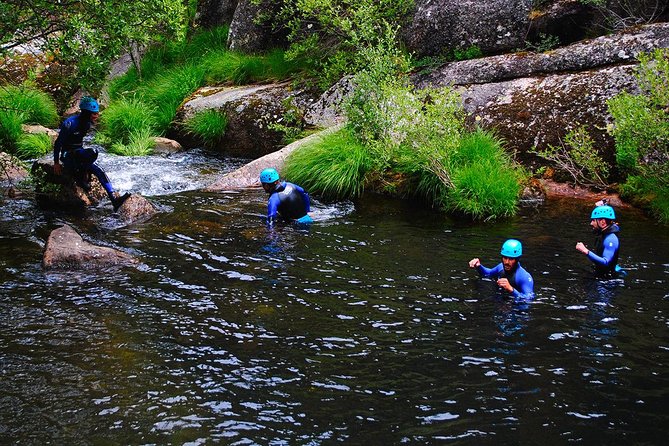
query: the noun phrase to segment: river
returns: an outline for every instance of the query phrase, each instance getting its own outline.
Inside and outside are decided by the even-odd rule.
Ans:
[[[0,208],[0,444],[167,445],[237,444],[288,445],[353,444],[664,444],[669,413],[669,230],[632,209],[618,209],[621,226],[621,262],[629,274],[623,281],[594,281],[588,260],[573,248],[578,240],[593,245],[589,224],[590,203],[559,200],[522,208],[517,217],[496,223],[476,223],[452,218],[410,202],[369,195],[354,203],[315,204],[316,223],[308,229],[291,227],[268,231],[261,222],[267,199],[262,190],[215,194],[198,191],[236,163],[194,154],[175,158],[123,159],[103,155],[100,162],[118,187],[147,195],[162,211],[148,222],[122,228],[111,215],[108,202],[80,217],[39,210],[29,198],[3,202]],[[92,242],[121,249],[142,259],[140,267],[110,271],[44,272],[40,263],[47,234],[66,221]],[[500,245],[511,236],[524,242],[523,266],[534,276],[537,298],[527,306],[506,300],[492,281],[480,279],[466,264],[474,256],[490,267],[498,262]]]

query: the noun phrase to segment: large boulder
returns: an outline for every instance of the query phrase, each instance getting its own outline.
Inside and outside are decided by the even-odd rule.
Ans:
[[[300,92],[293,91],[288,83],[276,84],[220,88],[213,91],[209,88],[196,93],[195,98],[185,103],[177,115],[179,121],[184,122],[197,113],[207,110],[219,110],[225,113],[228,119],[228,124],[224,137],[212,148],[231,156],[250,158],[257,158],[282,148],[283,133],[271,127],[272,123],[281,122],[288,109],[288,105]],[[176,138],[188,145],[201,145],[182,129],[178,129]]]
[[[54,170],[53,159],[49,155],[34,162],[31,171],[33,177],[35,182],[35,189],[37,202],[42,206],[50,208],[80,209],[97,204],[106,197],[106,192],[100,183],[95,179],[90,182],[91,186],[91,190],[87,192],[75,184],[75,179],[63,171],[61,175],[55,175]]]
[[[669,48],[669,23],[659,23],[631,29],[628,31],[584,41],[544,53],[530,53],[524,52],[449,63],[429,72],[421,73],[412,78],[417,87],[478,84],[491,83],[531,76],[553,73],[574,72],[623,63],[634,63],[639,53],[648,52],[656,48]]]
[[[669,47],[669,23],[660,23],[637,28],[630,31],[592,39],[542,54],[526,53],[504,55],[447,64],[432,72],[417,75],[412,79],[419,88],[453,86],[461,92],[463,103],[472,123],[495,129],[498,134],[506,140],[508,149],[517,152],[520,160],[531,164],[538,159],[527,151],[533,148],[544,149],[551,145],[558,146],[564,139],[565,134],[579,125],[585,125],[604,158],[610,162],[614,162],[614,142],[605,130],[611,121],[606,102],[622,91],[638,92],[634,70],[638,53]]]
[[[409,24],[401,29],[401,36],[409,51],[415,53],[418,57],[429,56],[440,56],[453,49],[465,49],[471,46],[477,46],[485,54],[496,54],[524,46],[524,42],[529,24],[529,16],[532,0],[491,0],[487,1],[471,0],[416,0],[415,9]]]
[[[232,22],[234,14],[238,4],[238,0],[201,0],[197,2],[197,8],[195,18],[195,24],[200,27],[205,28],[211,28],[222,25],[228,25]]]
[[[226,174],[205,189],[206,191],[217,192],[253,187],[260,187],[259,176],[261,171],[271,166],[280,172],[284,164],[286,158],[296,149],[340,128],[340,126],[335,126],[289,144],[280,150],[257,159],[234,171]]]
[[[85,241],[72,227],[66,225],[52,231],[48,238],[43,256],[43,268],[48,269],[65,269],[70,270],[95,269],[113,267],[138,265],[139,261],[134,257],[119,250],[107,247],[97,246]]]
[[[228,47],[232,50],[247,53],[255,53],[265,51],[272,48],[286,46],[286,31],[273,31],[272,24],[267,21],[262,19],[262,17],[274,17],[278,12],[281,3],[270,0],[239,0],[232,19],[228,36]]]

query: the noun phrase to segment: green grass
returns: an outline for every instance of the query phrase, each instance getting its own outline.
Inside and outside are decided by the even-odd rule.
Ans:
[[[17,144],[16,155],[22,159],[33,159],[38,158],[48,153],[52,150],[52,142],[49,135],[43,133],[41,134],[22,134],[19,138]]]
[[[219,27],[214,29],[196,34],[187,42],[172,42],[150,49],[141,61],[142,77],[133,66],[125,75],[115,79],[110,83],[109,90],[112,101],[109,108],[102,113],[103,118],[109,109],[113,109],[117,101],[136,101],[144,106],[145,120],[154,122],[151,127],[156,135],[164,133],[174,120],[177,111],[184,101],[199,88],[205,85],[243,84],[286,79],[299,68],[292,62],[287,61],[282,50],[271,51],[266,55],[246,55],[225,50],[228,31],[228,27]],[[115,128],[111,127],[105,131],[102,141],[127,143],[127,131],[117,133]]]
[[[300,185],[313,193],[321,195],[325,200],[336,200],[360,196],[364,189],[365,176],[372,165],[372,160],[366,148],[358,142],[348,129],[343,129],[318,139],[313,142],[298,149],[287,158],[282,173],[285,178]]]
[[[127,143],[117,142],[113,143],[109,149],[109,152],[119,155],[126,156],[145,156],[152,153],[155,146],[155,141],[151,130],[147,128],[143,128],[133,132],[129,135]]]
[[[27,85],[17,86],[3,84],[0,88],[0,150],[22,157],[22,153],[16,152],[21,148],[19,144],[23,134],[22,124],[38,124],[46,126],[55,126],[58,121],[58,116],[55,103],[48,94]],[[26,151],[27,156],[31,151]]]
[[[212,146],[224,136],[228,123],[228,119],[224,112],[212,109],[199,112],[186,121],[185,126],[188,132],[199,138],[207,145]]]
[[[97,138],[100,143],[115,143],[126,144],[130,142],[131,135],[137,134],[139,132],[152,132],[156,125],[153,108],[145,103],[132,99],[128,100],[122,99],[113,102],[100,116],[100,130]]]
[[[16,86],[6,85],[0,87],[0,109],[7,111],[12,111],[23,114],[24,123],[43,125],[49,127],[55,126],[58,122],[58,115],[55,103],[48,94],[38,90],[29,86]]]

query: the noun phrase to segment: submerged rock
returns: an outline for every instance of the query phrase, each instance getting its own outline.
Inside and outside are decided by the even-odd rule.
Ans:
[[[85,241],[72,227],[66,225],[52,231],[47,241],[42,261],[44,269],[91,269],[104,268],[112,266],[131,266],[139,263],[138,259],[124,252],[113,248],[97,246]]]

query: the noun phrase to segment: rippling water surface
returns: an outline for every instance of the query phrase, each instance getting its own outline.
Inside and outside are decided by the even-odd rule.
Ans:
[[[190,190],[200,175],[216,175],[232,167],[224,161],[163,160],[132,170],[133,162],[109,158],[110,176],[119,187],[147,194],[164,212],[144,224],[122,228],[110,224],[108,205],[80,217],[49,213],[36,209],[29,199],[3,203],[0,212],[0,444],[292,444],[473,444],[664,444],[669,413],[666,402],[669,389],[669,230],[631,210],[620,210],[622,262],[630,273],[624,281],[592,281],[588,261],[573,248],[578,240],[593,244],[587,218],[591,205],[559,201],[523,210],[517,218],[495,224],[461,222],[405,202],[370,196],[359,202],[316,206],[317,223],[309,229],[290,227],[268,232],[260,220],[267,199],[261,190],[212,195]],[[137,255],[143,263],[139,268],[96,272],[44,272],[40,265],[43,247],[50,230],[65,222],[74,225],[88,240]],[[522,262],[535,278],[537,297],[529,306],[505,301],[492,282],[479,279],[466,263],[476,255],[488,266],[498,261],[499,245],[511,235],[523,240],[526,253]]]

